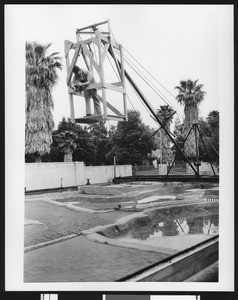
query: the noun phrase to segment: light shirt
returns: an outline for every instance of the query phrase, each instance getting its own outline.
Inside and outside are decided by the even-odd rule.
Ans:
[[[74,75],[72,82],[73,84],[77,84],[77,82],[83,83],[88,82],[88,84],[94,83],[95,81],[93,77],[91,72],[87,70],[84,70],[80,69],[78,73]]]

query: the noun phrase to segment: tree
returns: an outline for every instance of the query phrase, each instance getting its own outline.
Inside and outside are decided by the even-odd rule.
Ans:
[[[171,142],[168,136],[162,127],[160,130],[160,150],[162,150],[162,161],[159,163],[171,163],[173,159],[173,152],[171,149]],[[160,109],[157,109],[157,114],[160,119],[162,122],[164,127],[170,132],[170,128],[172,121],[174,112],[176,112],[168,105],[164,105],[160,106]]]
[[[52,148],[55,143],[58,147],[60,145],[56,141],[57,135],[61,134],[61,138],[63,135],[68,141],[64,147],[62,143],[63,149],[61,150],[66,149],[71,152],[73,161],[82,161],[88,165],[95,164],[96,148],[90,135],[88,131],[85,126],[84,128],[78,124],[72,123],[70,119],[66,120],[64,117],[60,123],[59,122],[58,128],[53,134],[53,141]],[[76,143],[76,148],[75,146]]]
[[[58,55],[58,51],[47,56],[47,51],[52,44],[42,45],[36,42],[31,43],[27,42],[25,46],[26,64],[25,63],[26,83],[26,92],[25,115],[25,153],[34,154],[36,161],[41,161],[42,154],[43,155],[50,152],[50,146],[52,142],[52,134],[54,126],[53,115],[52,117],[53,101],[52,95],[53,87],[57,84],[58,76],[57,71],[62,69],[62,66],[60,62],[61,59]]]
[[[200,128],[204,137],[203,138],[204,143],[208,153],[208,156],[207,154],[202,143],[200,141],[200,144],[199,151],[203,161],[210,161],[216,163],[220,162],[219,161],[219,157],[217,153],[219,152],[219,112],[214,110],[210,112],[209,113],[206,119],[206,120],[200,118],[199,123]]]
[[[109,135],[108,147],[110,148],[106,156],[108,161],[113,162],[113,156],[116,155],[117,159],[117,163],[122,164],[142,164],[143,160],[147,159],[149,155],[155,147],[154,141],[151,137],[152,131],[149,126],[145,126],[142,122],[139,111],[128,110],[128,122],[118,122],[117,129]]]
[[[97,166],[105,163],[106,161],[106,155],[108,151],[107,145],[108,139],[108,132],[106,127],[105,126],[105,122],[99,122],[95,124],[94,124],[89,127],[89,133],[96,148],[95,162]]]
[[[175,119],[174,129],[173,133],[175,137],[175,140],[181,150],[184,151],[184,140],[183,129],[183,125],[178,118]],[[177,151],[177,149],[175,145],[174,146],[173,144],[172,149],[175,153],[175,160],[178,162],[184,161],[184,158],[180,152],[181,151]]]
[[[212,132],[215,130],[215,131],[219,131],[219,111],[214,110],[210,112],[209,113],[207,117],[207,121],[210,127]]]
[[[72,162],[72,155],[74,150],[76,149],[77,145],[75,142],[77,135],[75,132],[66,130],[67,131],[62,131],[57,134],[54,135],[55,138],[61,151],[64,155],[64,162]]]
[[[184,137],[186,137],[189,131],[194,123],[198,123],[198,106],[204,99],[206,92],[202,90],[204,84],[197,84],[198,80],[193,81],[189,79],[188,81],[182,80],[180,82],[180,86],[175,87],[179,92],[176,98],[180,104],[184,105],[184,112],[185,116],[184,125]],[[196,154],[195,133],[192,129],[192,131],[184,145],[184,151],[186,155],[190,158],[195,158]]]

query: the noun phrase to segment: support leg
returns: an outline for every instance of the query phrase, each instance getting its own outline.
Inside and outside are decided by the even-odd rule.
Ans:
[[[100,105],[100,101],[98,97],[97,92],[96,90],[91,90],[91,95],[93,99],[94,105],[94,113],[95,115],[99,115],[102,114]]]
[[[73,95],[71,94],[69,94],[70,108],[71,118],[71,122],[74,123],[75,123],[75,115],[74,110]]]
[[[84,92],[85,101],[86,111],[86,115],[91,114],[92,114],[91,111],[91,102],[90,104],[91,95],[89,91],[87,90],[85,91]]]

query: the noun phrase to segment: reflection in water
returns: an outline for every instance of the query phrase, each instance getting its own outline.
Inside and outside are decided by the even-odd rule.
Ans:
[[[132,238],[143,240],[149,239],[157,237],[157,238],[165,236],[172,236],[190,234],[197,234],[214,235],[218,234],[218,215],[207,216],[203,217],[201,216],[190,218],[175,219],[171,221],[167,221],[158,223],[153,222],[148,225],[144,226],[138,226],[131,231],[129,235]]]

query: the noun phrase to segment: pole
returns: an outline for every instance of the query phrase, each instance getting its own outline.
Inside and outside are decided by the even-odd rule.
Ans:
[[[150,105],[147,101],[145,97],[139,89],[138,87],[130,76],[126,70],[124,70],[125,74],[126,77],[135,90],[147,107],[159,124],[164,130],[170,139],[176,147],[187,162],[196,175],[199,176],[198,172],[197,171],[187,157],[180,148],[177,143],[170,134],[168,130],[166,129],[161,121]],[[108,50],[110,54],[117,63],[121,66],[120,62],[116,59],[115,58],[113,54],[113,52],[109,47],[109,50]]]
[[[187,157],[180,148],[177,143],[172,137],[168,131],[165,127],[149,104],[145,98],[145,97],[139,89],[125,69],[125,75],[128,80],[134,88],[140,97],[152,114],[159,124],[164,130],[170,139],[182,155],[196,175],[199,176],[198,172],[197,171]]]
[[[119,46],[121,62],[121,80],[123,89],[126,90],[125,80],[124,67],[123,50],[123,46],[120,44]],[[126,92],[123,92],[123,99],[124,113],[125,119],[128,120],[127,111],[127,107]]]
[[[116,156],[114,154],[114,179],[116,176]]]
[[[160,163],[162,164],[163,163],[162,154],[162,129],[160,132]]]
[[[167,172],[167,175],[165,176],[168,176],[170,171],[172,168],[175,162],[175,157],[172,163]]]
[[[199,161],[199,154],[198,143],[197,128],[197,123],[195,123],[194,125],[193,123],[195,133],[195,137],[196,151],[196,166],[198,174],[199,174],[199,166],[198,161],[199,163],[198,159]]]

